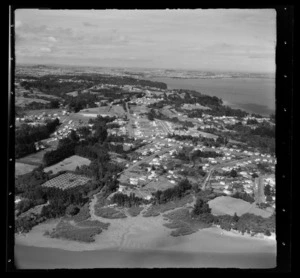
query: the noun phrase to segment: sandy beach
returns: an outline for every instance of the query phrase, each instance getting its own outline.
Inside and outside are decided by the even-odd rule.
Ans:
[[[253,267],[276,267],[276,241],[274,237],[253,237],[235,232],[224,231],[218,227],[207,228],[190,235],[175,237],[170,236],[172,230],[162,225],[167,222],[162,215],[154,217],[145,217],[141,214],[135,217],[130,217],[119,219],[105,219],[94,214],[94,206],[97,198],[95,196],[90,203],[91,219],[111,224],[107,230],[103,230],[101,234],[95,236],[95,242],[89,243],[82,243],[68,240],[52,238],[44,236],[45,231],[51,231],[60,219],[51,220],[35,226],[27,235],[15,235],[15,248],[17,261],[21,268],[40,267],[50,267],[47,261],[52,260],[53,267],[66,266],[78,268],[81,264],[65,261],[66,256],[64,252],[69,252],[67,257],[74,257],[75,261],[86,261],[85,267],[113,267],[122,265],[136,267],[140,256],[150,258],[146,267],[162,266],[159,257],[163,257],[165,262],[174,257],[169,263],[169,267],[187,267],[191,266],[195,267],[203,264],[203,267],[215,266],[220,267],[228,266],[235,267],[249,267],[249,260],[253,263]],[[96,257],[103,257],[100,264],[98,260],[90,259],[93,252],[98,252]],[[107,256],[115,258],[111,261],[106,261]],[[30,261],[28,258],[29,252],[33,257]],[[232,259],[232,255],[240,259]],[[175,264],[171,263],[175,260],[179,261]],[[48,257],[48,260],[44,259],[40,257]],[[133,258],[128,261],[128,256]],[[59,256],[63,259],[58,260]],[[263,259],[258,260],[259,256]],[[184,259],[181,257],[185,254]]]
[[[275,239],[256,238],[231,232],[224,231],[217,227],[206,228],[190,235],[175,237],[170,236],[171,230],[163,226],[164,220],[162,216],[144,218],[140,215],[136,217],[128,217],[124,219],[109,219],[97,218],[102,221],[111,223],[108,229],[95,237],[95,243],[85,243],[51,238],[43,236],[45,231],[54,228],[58,220],[52,220],[34,227],[27,235],[15,235],[15,250],[18,265],[22,268],[44,268],[69,267],[81,268],[78,266],[87,267],[137,267],[137,264],[147,267],[162,267],[159,257],[170,267],[263,267],[270,268],[276,266],[276,243]],[[90,258],[95,253],[100,258],[112,257],[115,259],[108,261],[102,258],[101,263],[93,259],[87,259],[86,264],[82,262],[83,258]],[[63,251],[69,252],[74,257],[75,261],[79,260],[81,264],[65,261],[65,256]],[[147,266],[140,262],[139,256],[150,258]],[[44,259],[44,266],[41,260],[40,252],[49,259]],[[34,257],[28,262],[28,252]],[[167,262],[172,257],[177,263]],[[63,258],[58,261],[57,256]],[[128,261],[128,256],[133,259]],[[81,252],[70,252],[71,251],[83,251]],[[185,254],[184,259],[181,257]]]

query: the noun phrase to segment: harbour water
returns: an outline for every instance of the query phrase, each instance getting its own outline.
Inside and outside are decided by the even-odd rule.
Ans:
[[[162,82],[166,83],[169,89],[185,89],[197,91],[204,94],[221,98],[224,102],[233,108],[239,108],[250,113],[257,113],[263,115],[268,115],[275,112],[275,79],[259,78],[226,78],[204,79],[181,79],[162,77],[148,79],[150,80]]]

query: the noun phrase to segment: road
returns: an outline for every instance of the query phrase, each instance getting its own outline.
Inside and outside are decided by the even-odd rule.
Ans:
[[[205,190],[208,182],[209,182],[210,178],[211,178],[212,174],[216,169],[228,166],[235,165],[236,163],[245,161],[254,159],[260,156],[253,156],[244,158],[237,160],[230,161],[219,164],[212,167],[209,171],[206,178],[205,179],[202,186],[202,190]]]
[[[161,125],[166,133],[167,134],[172,132],[170,130],[166,123],[162,121],[157,119],[156,121],[161,124]]]
[[[160,155],[167,152],[171,150],[173,150],[177,147],[171,146],[173,147],[166,148],[149,156],[146,157],[134,164],[120,173],[118,174],[121,174],[125,172],[125,171],[129,171],[143,163],[150,162],[156,155]],[[155,144],[153,143],[149,145]]]
[[[127,101],[126,104],[127,116],[129,121],[127,125],[127,129],[129,137],[134,137],[133,124],[132,116],[131,115],[129,109]]]

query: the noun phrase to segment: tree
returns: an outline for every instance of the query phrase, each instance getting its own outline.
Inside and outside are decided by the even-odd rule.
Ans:
[[[70,140],[75,143],[77,143],[79,141],[79,137],[75,130],[71,130],[71,132],[69,136]]]
[[[59,104],[60,104],[58,100],[51,100],[50,103],[50,108],[53,109],[59,108]]]
[[[202,198],[198,198],[195,205],[194,206],[193,210],[193,214],[198,215],[205,213],[210,213],[211,211],[211,209],[210,209],[208,204],[205,202],[204,201]]]
[[[153,121],[154,121],[154,117],[152,113],[148,113],[147,116],[148,116],[148,120]]]
[[[271,236],[271,232],[267,229],[264,234],[267,236]]]
[[[264,188],[264,192],[265,196],[270,196],[271,194],[271,187],[269,183],[267,184],[266,184]]]
[[[179,187],[180,188],[184,191],[188,190],[192,188],[192,186],[188,179],[183,179],[185,180],[180,181],[178,185]]]
[[[232,169],[230,173],[230,176],[234,178],[237,177],[237,171],[233,169]]]
[[[239,218],[236,213],[235,213],[233,217],[233,221],[236,222],[238,222]]]
[[[267,203],[268,202],[272,202],[273,200],[271,196],[272,195],[267,195],[266,198]]]
[[[86,126],[83,126],[77,129],[78,134],[84,138],[87,138],[91,133],[90,129]]]

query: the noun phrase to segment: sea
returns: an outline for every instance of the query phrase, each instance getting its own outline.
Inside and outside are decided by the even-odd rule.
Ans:
[[[167,83],[168,89],[184,89],[193,90],[207,95],[219,97],[223,100],[224,104],[237,109],[241,109],[249,113],[256,113],[265,116],[269,116],[270,114],[275,112],[275,79],[267,78],[225,78],[203,79],[189,79],[179,78],[158,77],[154,78],[146,78],[149,80]]]
[[[244,268],[268,269],[276,267],[276,253],[196,253],[186,252],[164,251],[147,251],[127,250],[123,251],[111,249],[104,250],[82,251],[69,251],[53,248],[36,247],[20,245],[15,245],[15,257],[14,264],[16,269],[80,269],[103,268]]]

